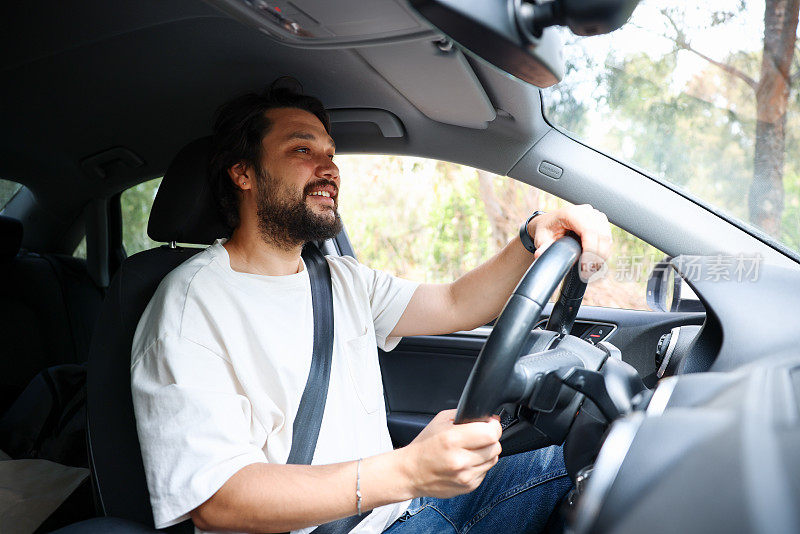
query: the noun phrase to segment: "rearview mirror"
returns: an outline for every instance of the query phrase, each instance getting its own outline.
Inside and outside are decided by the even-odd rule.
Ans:
[[[564,68],[560,39],[553,26],[568,26],[573,33],[584,36],[608,33],[620,27],[628,20],[639,0],[554,0],[542,2],[532,2],[528,0],[410,0],[410,4],[427,20],[466,50],[485,60],[511,75],[539,87],[549,87],[564,78]]]

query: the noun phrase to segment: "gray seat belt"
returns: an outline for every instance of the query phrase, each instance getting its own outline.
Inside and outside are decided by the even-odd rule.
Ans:
[[[311,465],[318,438],[328,393],[332,360],[334,329],[334,319],[331,274],[327,262],[318,247],[310,242],[304,248],[302,255],[309,274],[311,288],[313,315],[313,342],[312,359],[308,379],[301,398],[293,427],[292,445],[286,464]],[[318,526],[312,533],[316,534],[346,534],[361,522],[370,512],[364,514],[351,516]]]

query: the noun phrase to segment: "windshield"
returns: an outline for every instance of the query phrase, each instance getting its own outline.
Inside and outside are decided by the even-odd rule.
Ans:
[[[563,33],[567,71],[563,82],[542,92],[548,121],[566,130],[585,143],[619,159],[629,161],[653,175],[679,187],[723,213],[760,230],[797,253],[800,249],[800,130],[798,86],[800,79],[800,46],[797,39],[798,5],[786,0],[692,3],[674,0],[642,1],[628,24],[611,34],[583,39]]]

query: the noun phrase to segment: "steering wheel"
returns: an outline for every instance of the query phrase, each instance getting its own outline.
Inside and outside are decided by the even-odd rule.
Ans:
[[[598,370],[607,356],[603,350],[589,343],[569,335],[582,300],[586,285],[579,277],[580,244],[573,236],[566,236],[554,242],[528,270],[506,303],[477,359],[460,398],[455,419],[456,424],[488,418],[499,406],[511,403],[528,408],[534,392],[548,372],[568,367]],[[510,454],[554,444],[565,435],[581,403],[573,392],[568,400],[552,398],[551,412],[560,410],[564,412],[561,423],[557,419],[560,413],[554,413],[554,421],[564,429],[542,437],[540,431],[509,448],[503,443],[504,453]],[[563,278],[564,282],[559,298],[550,316],[546,330],[532,331],[549,299]],[[504,426],[503,440],[510,434],[531,434],[530,427],[536,424],[529,416],[525,421],[518,418],[511,427]],[[524,349],[534,353],[520,358]],[[556,348],[549,348],[557,342]]]

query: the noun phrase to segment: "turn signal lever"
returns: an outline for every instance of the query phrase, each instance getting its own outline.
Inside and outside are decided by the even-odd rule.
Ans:
[[[601,343],[596,347],[571,336],[565,336],[555,348],[522,357],[516,362],[512,376],[505,392],[507,396],[505,401],[524,406],[536,412],[549,414],[557,408],[564,409],[564,388],[582,394],[593,402],[609,423],[633,409],[633,399],[646,388],[636,369],[621,360],[618,349],[609,343]]]
[[[609,344],[591,345],[572,336],[565,336],[557,347],[520,358],[515,365],[513,374],[505,390],[502,420],[506,422],[502,439],[504,455],[564,443],[579,414],[586,410],[582,407],[587,398],[596,408],[594,421],[604,426],[632,411],[637,400],[646,389],[636,370],[616,357],[619,351]]]
[[[553,409],[557,394],[562,384],[584,395],[595,404],[608,422],[612,422],[618,418],[631,412],[633,408],[633,399],[646,388],[635,369],[631,366],[613,358],[607,358],[599,371],[592,370],[576,366],[565,366],[547,373],[544,377],[539,391],[531,399],[529,406],[533,409],[546,412]]]

